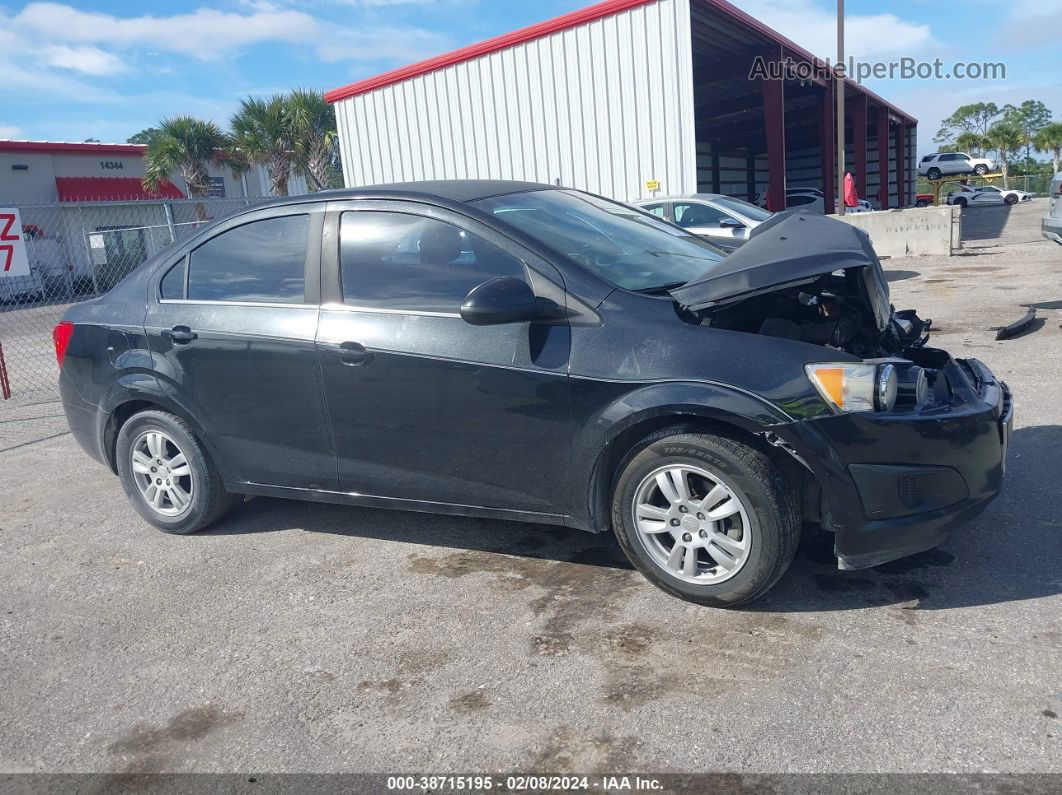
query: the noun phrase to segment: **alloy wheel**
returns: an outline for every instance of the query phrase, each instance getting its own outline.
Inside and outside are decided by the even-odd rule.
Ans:
[[[752,527],[743,499],[721,476],[699,467],[683,464],[662,466],[645,476],[636,491],[633,506],[633,518],[640,542],[656,564],[672,576],[691,583],[705,585],[720,583],[736,575],[747,562],[753,541]]]
[[[194,484],[191,468],[183,452],[170,436],[160,430],[150,430],[138,435],[131,448],[131,467],[134,480],[142,497],[151,509],[162,516],[173,517],[181,515],[191,506]]]

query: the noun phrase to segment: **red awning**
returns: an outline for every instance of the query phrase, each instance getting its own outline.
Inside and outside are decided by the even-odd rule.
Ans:
[[[164,198],[177,199],[187,198],[172,182],[164,181],[157,192],[147,192],[138,178],[76,177],[55,177],[58,198],[60,202],[97,201],[147,200]]]

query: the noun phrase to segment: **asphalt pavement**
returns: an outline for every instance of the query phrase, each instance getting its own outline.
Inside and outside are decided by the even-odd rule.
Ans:
[[[933,771],[1062,772],[1062,406],[1062,248],[1038,238],[1043,204],[969,210],[964,220],[965,254],[949,258],[912,258],[886,262],[897,308],[914,307],[935,321],[934,344],[981,359],[1011,384],[1017,405],[1006,491],[982,516],[935,550],[867,571],[839,572],[824,546],[809,535],[790,571],[767,598],[740,612],[687,605],[655,589],[628,567],[612,538],[542,526],[258,499],[247,503],[209,532],[189,537],[166,536],[146,526],[126,501],[116,478],[86,457],[65,431],[58,402],[48,395],[0,413],[0,771],[168,771],[801,772]],[[996,343],[992,329],[1021,317],[1032,303],[1043,319],[1018,339]]]

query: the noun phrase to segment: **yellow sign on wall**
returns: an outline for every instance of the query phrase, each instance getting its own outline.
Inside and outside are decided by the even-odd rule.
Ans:
[[[655,192],[660,190],[660,182],[654,179],[652,180],[647,180],[645,183],[646,189],[651,192]]]

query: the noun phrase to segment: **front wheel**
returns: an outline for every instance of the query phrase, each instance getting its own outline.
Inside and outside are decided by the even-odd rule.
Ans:
[[[953,204],[961,208],[965,209],[968,203],[963,197],[958,199],[954,200]]]
[[[662,431],[648,437],[622,465],[613,493],[612,524],[620,545],[632,564],[654,584],[670,594],[695,603],[719,607],[737,607],[759,598],[775,584],[791,563],[799,536],[798,510],[792,491],[770,459],[761,451],[726,436]]]
[[[1015,205],[1018,201],[1018,197],[1014,195],[1007,195],[1004,200],[1006,205]]]
[[[171,534],[188,534],[204,528],[222,516],[238,499],[224,489],[220,476],[204,449],[183,420],[166,412],[149,409],[134,415],[121,426],[116,443],[116,461],[120,479],[129,500],[141,516],[158,529]]]
[[[980,164],[974,167],[974,173],[979,176],[982,176],[988,173],[988,169],[984,164]]]

